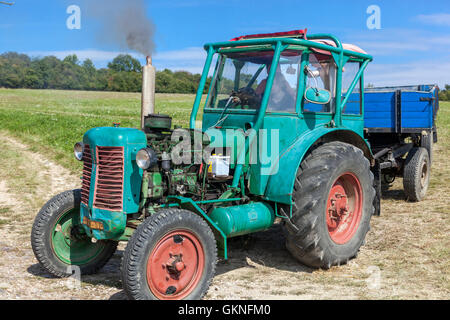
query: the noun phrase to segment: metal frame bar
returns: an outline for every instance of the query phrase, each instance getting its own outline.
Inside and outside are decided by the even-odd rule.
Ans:
[[[207,58],[203,70],[190,118],[190,128],[195,128],[195,120],[197,115],[203,92],[209,71],[213,56],[216,53],[222,48],[249,47],[259,45],[267,45],[278,46],[278,44],[283,45],[296,45],[324,50],[339,55],[339,59],[336,62],[338,68],[337,73],[336,92],[340,92],[341,86],[341,82],[342,68],[344,64],[344,56],[362,59],[367,61],[367,63],[374,59],[370,55],[343,49],[341,42],[334,36],[329,34],[314,34],[307,37],[312,40],[325,39],[332,40],[336,45],[336,47],[315,42],[303,39],[289,38],[252,39],[248,40],[231,41],[212,43],[206,44],[204,47],[207,52]],[[338,109],[342,106],[340,104],[336,109],[336,119],[338,124],[341,124],[341,115]]]

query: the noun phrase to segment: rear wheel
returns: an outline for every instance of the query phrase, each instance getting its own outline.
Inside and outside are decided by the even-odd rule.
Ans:
[[[408,199],[412,201],[419,201],[423,200],[426,194],[428,188],[429,182],[431,165],[429,157],[428,152],[424,147],[420,147],[418,148],[414,148],[409,152],[407,157],[405,163],[403,174],[403,181],[404,191]]]
[[[206,293],[214,275],[217,258],[217,250],[214,236],[209,226],[201,217],[187,210],[173,209],[165,209],[146,219],[138,228],[133,235],[125,251],[122,262],[122,280],[125,291],[130,299],[159,299],[164,300],[187,299],[201,299]]]
[[[351,145],[340,142],[325,143],[311,152],[302,163],[297,173],[293,195],[293,215],[290,223],[286,223],[287,233],[286,246],[296,259],[309,266],[325,268],[345,263],[356,255],[364,240],[369,228],[370,219],[374,211],[374,204],[375,190],[373,186],[373,175],[370,170],[369,162],[364,156],[361,150]]]
[[[104,266],[115,252],[118,243],[115,241],[104,240],[93,243],[89,237],[85,233],[80,221],[80,189],[74,190],[66,191],[54,197],[45,204],[36,217],[32,228],[31,239],[32,248],[35,255],[40,264],[51,274],[60,277],[64,277],[72,275],[73,271],[73,266],[79,266],[81,274],[91,274],[96,272]]]

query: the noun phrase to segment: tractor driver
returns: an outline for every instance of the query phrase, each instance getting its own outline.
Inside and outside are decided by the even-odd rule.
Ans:
[[[268,110],[275,111],[285,111],[290,110],[295,107],[296,95],[295,89],[292,88],[289,83],[286,79],[281,69],[280,65],[278,65],[277,69],[273,83],[269,101],[268,106]],[[257,87],[255,92],[261,102],[265,90],[268,77],[261,81]],[[269,74],[271,65],[267,63],[267,74]]]

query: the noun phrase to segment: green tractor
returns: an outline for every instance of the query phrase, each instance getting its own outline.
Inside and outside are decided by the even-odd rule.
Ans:
[[[306,35],[306,30],[244,36],[227,41],[205,45],[207,56],[190,119],[190,129],[172,128],[171,117],[154,112],[154,70],[150,61],[144,66],[141,128],[103,127],[90,129],[74,147],[75,157],[83,163],[82,188],[63,192],[47,202],[37,216],[32,229],[31,242],[36,258],[47,271],[56,276],[71,276],[71,267],[77,266],[83,274],[92,274],[104,266],[114,253],[119,241],[128,241],[121,263],[122,285],[130,299],[200,299],[205,295],[214,275],[218,258],[227,259],[227,242],[229,238],[269,229],[275,222],[282,224],[286,232],[286,246],[295,258],[307,266],[325,269],[345,263],[356,256],[366,237],[372,215],[379,210],[379,198],[376,194],[380,174],[370,146],[364,135],[363,73],[372,57],[355,46],[343,44],[334,36],[326,34]],[[209,92],[199,113],[204,90]]]

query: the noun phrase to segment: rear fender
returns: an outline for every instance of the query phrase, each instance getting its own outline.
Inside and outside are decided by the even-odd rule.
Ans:
[[[355,132],[347,129],[335,128],[327,128],[321,127],[299,136],[280,156],[278,166],[281,169],[276,173],[270,176],[265,190],[264,199],[290,205],[297,170],[306,155],[312,148],[318,144],[331,141],[339,141],[351,144],[361,149],[373,165],[373,156],[371,152],[370,147],[366,141],[359,135]]]

